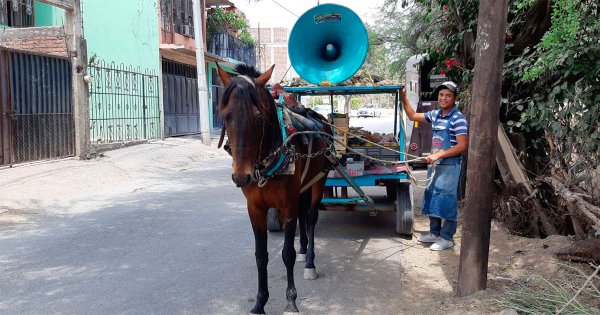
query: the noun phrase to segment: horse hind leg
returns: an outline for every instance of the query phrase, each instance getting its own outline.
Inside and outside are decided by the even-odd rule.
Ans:
[[[255,253],[258,275],[258,291],[254,308],[249,312],[252,314],[265,314],[264,307],[269,298],[267,275],[268,256],[267,243],[267,239],[266,218],[267,210],[262,211],[255,209],[253,210],[249,207],[249,214],[255,238]]]
[[[297,257],[296,261],[301,262],[306,262],[306,256],[308,243],[307,232],[307,219],[308,209],[310,206],[310,189],[306,192],[305,192],[300,196],[299,203],[298,219],[299,223],[299,230],[300,248]]]
[[[298,309],[296,305],[297,293],[294,281],[294,268],[296,257],[296,252],[294,248],[294,243],[297,220],[298,219],[294,218],[288,220],[285,226],[285,240],[282,255],[283,260],[286,267],[287,274],[288,286],[286,291],[287,305],[284,311],[284,314],[298,314]]]

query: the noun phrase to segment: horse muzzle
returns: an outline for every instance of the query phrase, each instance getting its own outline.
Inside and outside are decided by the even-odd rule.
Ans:
[[[232,179],[238,188],[242,188],[248,186],[252,182],[252,178],[251,174],[247,174],[241,173],[243,174],[232,174]]]

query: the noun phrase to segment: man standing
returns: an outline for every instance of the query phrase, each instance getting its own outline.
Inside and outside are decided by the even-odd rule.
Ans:
[[[429,249],[436,251],[452,248],[454,244],[453,239],[457,226],[457,193],[461,169],[461,154],[467,150],[468,142],[468,126],[464,115],[457,109],[455,104],[458,93],[458,85],[451,81],[446,81],[433,92],[437,93],[439,109],[434,110],[424,113],[416,113],[411,106],[407,97],[405,89],[402,90],[402,101],[404,109],[409,119],[413,121],[431,123],[433,129],[431,154],[424,159],[428,164],[427,179],[433,177],[424,194],[422,214],[429,217],[430,223],[430,234],[418,236],[418,241],[424,243],[433,243]]]

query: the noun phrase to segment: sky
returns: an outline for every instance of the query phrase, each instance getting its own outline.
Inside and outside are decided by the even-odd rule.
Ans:
[[[344,1],[338,0],[321,1],[313,0],[262,0],[258,1],[252,0],[230,0],[239,9],[246,14],[252,28],[256,28],[260,22],[260,27],[285,27],[291,30],[298,17],[311,8],[317,5],[318,1],[322,4],[327,3],[333,3],[343,5],[351,9],[360,16],[364,23],[372,24],[384,0],[348,0]]]

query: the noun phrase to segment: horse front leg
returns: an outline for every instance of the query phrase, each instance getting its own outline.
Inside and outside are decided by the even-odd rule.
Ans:
[[[286,267],[288,284],[286,292],[286,297],[288,303],[284,311],[284,314],[296,314],[299,312],[296,304],[297,292],[294,281],[294,267],[296,259],[296,252],[294,248],[295,232],[296,230],[297,218],[296,215],[286,218],[285,231],[285,240],[282,255],[283,260]],[[287,211],[288,215],[297,211]]]
[[[310,188],[308,191],[303,193],[300,197],[298,213],[299,228],[299,232],[300,248],[297,257],[296,261],[301,262],[306,262],[306,256],[308,243],[307,232],[307,217],[308,209],[310,206]]]
[[[314,263],[315,257],[314,241],[315,229],[319,214],[319,206],[322,196],[323,182],[312,187],[311,198],[308,209],[306,210],[307,214],[307,231],[308,243],[304,273],[304,279],[309,280],[313,280],[318,277]]]
[[[258,291],[254,308],[249,312],[252,314],[265,314],[264,307],[268,300],[269,296],[267,277],[268,254],[267,245],[267,213],[268,209],[260,209],[249,205],[248,210],[255,238],[255,253],[258,275]]]

